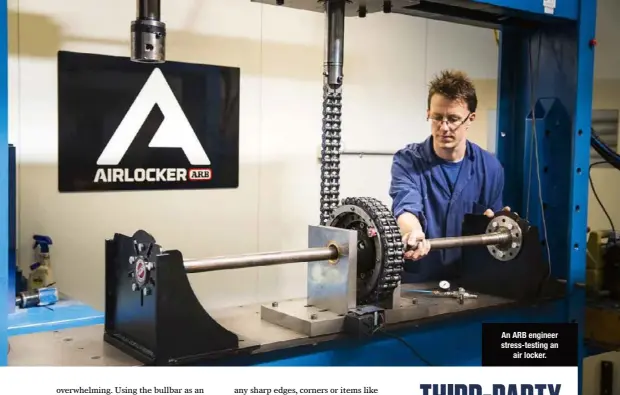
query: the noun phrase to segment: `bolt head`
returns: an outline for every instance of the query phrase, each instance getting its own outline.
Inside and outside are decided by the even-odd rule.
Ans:
[[[493,222],[492,225],[492,227],[496,228],[497,226],[498,228],[498,223],[497,222]]]
[[[514,249],[518,247],[518,244],[515,242],[514,241],[511,245],[511,249],[512,248]]]
[[[132,291],[137,291],[138,287],[137,284],[133,283],[132,284]]]

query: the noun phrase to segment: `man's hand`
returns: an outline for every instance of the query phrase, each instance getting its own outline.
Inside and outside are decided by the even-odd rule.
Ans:
[[[484,213],[484,215],[490,218],[492,218],[494,217],[494,213],[491,209],[487,209]],[[501,210],[504,211],[509,212],[511,211],[510,207],[505,207]]]
[[[420,231],[416,232],[411,232],[403,235],[402,239],[405,249],[404,258],[408,260],[412,260],[416,261],[427,255],[430,250],[431,246],[429,241],[425,239],[425,234]],[[407,248],[411,248],[408,251]]]

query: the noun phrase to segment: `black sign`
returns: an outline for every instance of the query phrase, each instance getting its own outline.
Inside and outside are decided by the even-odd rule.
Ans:
[[[505,324],[493,323],[483,323],[482,328],[482,366],[550,366],[557,367],[578,366],[578,327],[576,323],[509,323]]]
[[[239,108],[240,72],[238,68],[170,62],[157,65],[132,63],[129,58],[66,52],[62,51],[58,54],[59,192],[141,190],[238,188],[239,158]]]

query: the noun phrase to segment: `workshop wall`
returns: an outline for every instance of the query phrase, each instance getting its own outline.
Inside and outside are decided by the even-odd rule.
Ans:
[[[53,237],[52,261],[60,290],[101,309],[103,305],[103,241],[117,232],[129,234],[140,228],[148,230],[167,248],[181,249],[187,258],[306,247],[308,225],[318,223],[319,179],[318,153],[321,125],[321,80],[324,20],[322,15],[259,5],[246,0],[163,2],[162,15],[168,27],[167,58],[171,60],[241,67],[241,165],[239,189],[233,190],[63,194],[57,193],[57,82],[56,55],[58,50],[129,56],[129,22],[134,18],[135,6],[126,0],[108,0],[103,8],[99,0],[10,0],[10,85],[11,93],[10,124],[12,141],[17,145],[19,158],[19,238],[21,266],[26,267],[31,261],[31,235],[39,232]],[[424,139],[429,132],[424,113],[428,78],[443,67],[462,68],[485,87],[481,96],[495,90],[497,48],[491,31],[402,16],[376,14],[363,20],[347,19],[345,44],[344,149],[393,152],[409,142]],[[305,296],[305,266],[297,265],[194,275],[191,283],[206,306],[230,306],[275,298]],[[390,203],[387,195],[391,157],[344,157],[342,196],[369,195]],[[486,124],[481,118],[470,137],[484,147]],[[495,101],[481,97],[482,111]],[[92,10],[97,8],[97,22],[92,21]]]

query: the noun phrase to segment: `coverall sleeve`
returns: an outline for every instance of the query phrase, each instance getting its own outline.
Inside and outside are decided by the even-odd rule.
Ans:
[[[424,230],[426,226],[423,211],[423,198],[419,181],[420,178],[416,172],[414,164],[410,156],[407,152],[400,150],[394,156],[391,171],[391,183],[389,193],[392,200],[392,207],[393,215],[397,218],[405,212],[409,212],[417,217]]]
[[[504,171],[503,167],[499,164],[492,178],[492,182],[490,186],[491,192],[490,209],[496,212],[501,211],[504,207],[503,200],[504,178]]]

